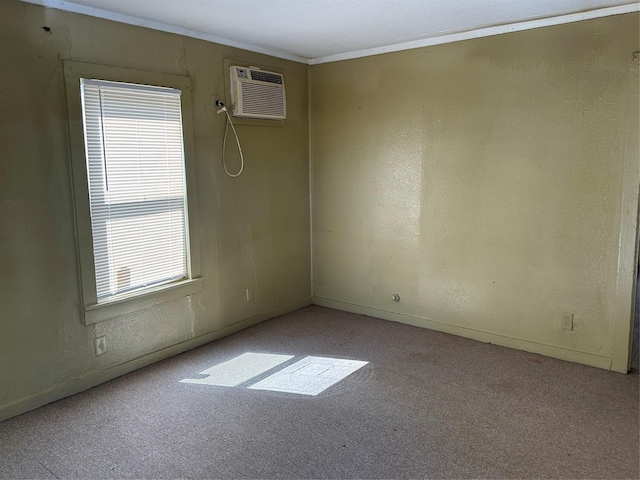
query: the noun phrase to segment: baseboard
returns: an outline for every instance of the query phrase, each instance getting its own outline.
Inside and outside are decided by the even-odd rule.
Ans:
[[[429,329],[475,340],[485,343],[489,343],[572,362],[609,370],[613,369],[610,357],[531,341],[460,326],[440,322],[421,317],[388,311],[326,298],[315,296],[311,298],[313,304],[353,313],[362,314],[378,318]]]
[[[311,298],[270,312],[263,313],[238,322],[223,328],[146,355],[142,356],[120,365],[114,366],[106,370],[95,372],[90,375],[17,401],[0,408],[0,421],[19,415],[86,390],[149,365],[211,342],[272,318],[297,310],[311,304]]]

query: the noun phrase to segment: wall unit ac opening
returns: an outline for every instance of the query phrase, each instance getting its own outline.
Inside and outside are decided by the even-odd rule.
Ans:
[[[283,74],[271,72],[252,67],[230,66],[231,101],[234,106],[232,114],[236,117],[281,120],[286,119],[286,95]]]

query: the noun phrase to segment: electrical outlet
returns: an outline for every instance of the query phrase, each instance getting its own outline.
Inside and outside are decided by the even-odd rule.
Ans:
[[[563,312],[562,315],[562,329],[568,331],[573,331],[573,326],[574,314],[572,313]]]
[[[246,300],[249,301],[253,301],[254,299],[254,293],[252,288],[247,288],[246,291]]]
[[[96,356],[99,356],[107,352],[107,348],[106,337],[102,336],[95,339],[95,352]]]

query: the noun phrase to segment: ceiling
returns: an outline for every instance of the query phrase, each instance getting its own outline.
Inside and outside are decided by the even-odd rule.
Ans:
[[[627,0],[134,0],[23,0],[28,2],[190,36],[306,63],[314,64],[515,31],[640,10],[638,2]]]

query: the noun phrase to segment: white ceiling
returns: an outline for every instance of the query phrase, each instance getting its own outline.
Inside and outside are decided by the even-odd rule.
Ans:
[[[46,6],[177,33],[307,63],[319,63],[514,31],[640,10],[638,2],[627,0],[72,0],[23,0]]]

